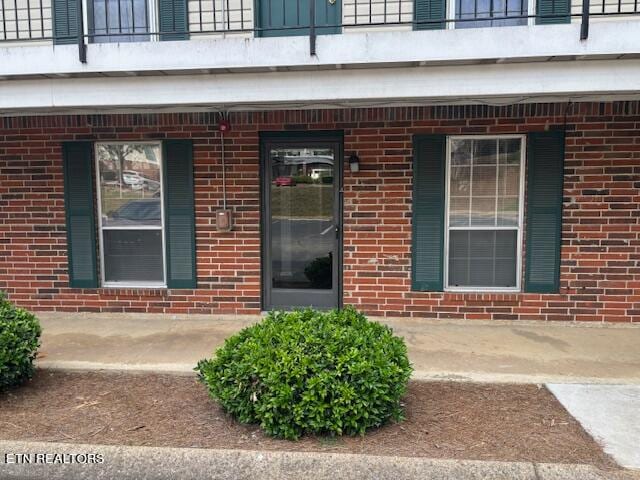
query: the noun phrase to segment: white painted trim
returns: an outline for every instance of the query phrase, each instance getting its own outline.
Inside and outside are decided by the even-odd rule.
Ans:
[[[443,287],[444,291],[459,292],[477,292],[516,293],[521,291],[522,285],[522,255],[523,229],[525,181],[526,157],[526,134],[498,134],[496,135],[453,135],[447,136],[445,170],[445,225],[443,265],[444,271],[444,282]],[[449,227],[449,191],[451,167],[451,141],[461,139],[484,140],[493,140],[508,139],[516,138],[521,140],[521,153],[520,157],[518,226],[514,227],[485,226]],[[517,250],[516,255],[516,286],[507,288],[463,286],[461,287],[449,286],[449,230],[466,231],[473,230],[494,231],[517,230],[516,246]],[[496,152],[499,157],[499,148]],[[499,188],[496,181],[496,190]],[[470,199],[472,193],[470,190]]]
[[[98,227],[101,287],[105,288],[166,288],[167,270],[166,245],[166,241],[164,193],[163,154],[162,142],[146,141],[109,141],[102,140],[93,143],[94,152],[97,211],[98,215]],[[98,147],[102,144],[131,144],[157,146],[159,152],[158,163],[160,182],[161,226],[155,226],[143,225],[139,226],[103,226],[102,219],[102,210],[100,176],[100,166],[99,162]],[[161,237],[162,243],[163,282],[121,282],[105,281],[105,274],[104,249],[103,230],[158,230],[162,231]]]
[[[217,37],[188,41],[100,43],[87,45],[87,64],[79,63],[77,45],[34,45],[0,46],[0,77],[9,77],[31,75],[64,75],[95,76],[104,72],[124,75],[132,72],[161,74],[165,72],[183,74],[209,72],[239,73],[246,70],[268,72],[277,69],[294,70],[327,69],[358,67],[437,65],[461,63],[485,63],[489,61],[513,62],[546,61],[552,58],[579,58],[583,59],[616,58],[621,55],[640,55],[640,44],[637,40],[640,20],[619,20],[593,23],[590,27],[590,36],[588,42],[580,42],[580,24],[545,25],[443,30],[357,32],[338,35],[320,35],[317,39],[317,56],[309,56],[309,39],[303,36],[259,38]]]
[[[395,105],[482,103],[505,104],[564,100],[581,101],[611,99],[640,99],[640,60],[554,62],[489,65],[340,70],[330,71],[203,75],[31,80],[1,82],[0,115],[22,115],[56,111],[62,113],[86,109],[95,113],[111,111],[154,109],[180,109],[184,111],[255,110],[269,108],[341,108],[366,105],[380,107]]]

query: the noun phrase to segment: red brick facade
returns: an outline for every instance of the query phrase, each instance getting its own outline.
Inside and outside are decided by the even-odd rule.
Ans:
[[[220,144],[215,115],[202,113],[178,114],[92,115],[0,118],[0,288],[18,303],[36,310],[169,313],[258,313],[260,309],[260,221],[258,133],[266,130],[343,129],[346,154],[357,152],[361,160],[360,173],[344,172],[344,304],[353,304],[374,315],[472,319],[521,319],[640,322],[640,191],[640,102],[569,104],[537,104],[497,107],[487,106],[452,106],[231,113],[232,130],[227,136],[229,206],[236,212],[236,230],[230,233],[216,232],[214,212],[221,206]],[[477,294],[412,292],[410,275],[412,159],[412,135],[420,133],[470,134],[522,133],[566,125],[566,147],[561,289],[560,294]],[[194,290],[99,289],[68,289],[61,151],[62,140],[129,140],[191,137],[194,141],[197,261],[198,288]]]

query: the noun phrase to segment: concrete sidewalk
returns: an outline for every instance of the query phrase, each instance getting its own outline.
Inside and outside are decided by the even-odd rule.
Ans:
[[[394,331],[406,339],[417,379],[440,379],[499,382],[640,384],[640,325],[605,325],[526,322],[463,322],[421,319],[379,319],[393,327]],[[54,368],[147,370],[190,373],[199,359],[210,356],[225,338],[243,327],[259,320],[259,316],[173,316],[134,314],[77,314],[40,312],[39,316],[44,329],[39,367]]]

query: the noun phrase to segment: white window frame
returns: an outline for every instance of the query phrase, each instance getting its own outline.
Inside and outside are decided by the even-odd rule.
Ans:
[[[526,135],[518,134],[497,135],[457,135],[447,136],[446,149],[445,182],[445,218],[444,253],[444,290],[455,292],[520,292],[522,287],[522,258],[523,236],[523,225],[525,194],[526,144]],[[451,162],[451,144],[453,140],[491,140],[514,139],[521,141],[519,200],[516,254],[516,287],[491,287],[449,286],[449,237],[450,230],[481,230],[485,231],[508,230],[514,230],[514,227],[504,226],[484,226],[450,227],[449,222],[449,197]]]
[[[447,0],[446,10],[447,12],[447,17],[450,21],[447,24],[447,29],[456,29],[456,4],[458,0]],[[535,26],[535,8],[537,1],[535,0],[527,0],[527,14],[529,18],[527,19],[526,26]],[[488,26],[487,28],[503,28],[501,27],[494,27]]]
[[[163,155],[162,142],[144,141],[104,141],[94,142],[95,177],[98,220],[98,226],[101,286],[104,288],[166,288],[167,284],[166,232],[165,227],[165,209],[164,186],[163,164],[164,160]],[[161,226],[144,225],[138,226],[125,226],[115,227],[103,226],[102,217],[102,210],[100,176],[100,169],[98,151],[99,146],[106,144],[111,145],[126,144],[147,145],[158,147],[159,151],[160,188],[161,210]],[[105,275],[104,242],[103,235],[103,230],[161,230],[162,244],[163,281],[159,282],[123,282],[105,281]]]

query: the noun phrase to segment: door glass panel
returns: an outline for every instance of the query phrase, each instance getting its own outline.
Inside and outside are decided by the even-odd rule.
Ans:
[[[334,167],[335,153],[332,148],[293,148],[274,148],[269,151],[269,164],[271,171],[271,180],[269,200],[271,211],[270,225],[271,245],[271,276],[272,288],[318,289],[329,290],[333,288],[333,267],[335,252],[336,225],[334,219]]]

